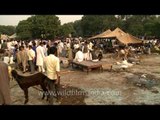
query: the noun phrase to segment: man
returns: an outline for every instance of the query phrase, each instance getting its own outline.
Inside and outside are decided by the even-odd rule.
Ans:
[[[21,45],[16,53],[17,62],[16,69],[21,69],[21,66],[22,62],[20,54],[21,54]]]
[[[64,46],[62,50],[62,57],[66,57],[67,55],[67,44],[68,43],[64,42]]]
[[[44,55],[47,56],[47,47],[45,46],[47,46],[45,41],[44,43],[43,41],[43,45]]]
[[[84,58],[83,52],[82,52],[80,48],[77,49],[78,51],[75,56],[74,61],[82,62]]]
[[[16,55],[18,51],[18,45],[16,45],[18,44],[14,45],[13,54],[13,60],[16,64],[17,63],[17,59]]]
[[[0,105],[4,105],[11,104],[10,90],[9,79],[8,65],[1,61],[0,62],[0,73],[1,71],[0,76]]]
[[[70,63],[73,59],[72,49],[70,45],[68,45],[68,57]],[[69,42],[68,44],[70,44]]]
[[[26,68],[28,64],[26,63],[28,63],[28,59],[27,52],[24,48],[24,46],[21,46],[20,50],[21,48],[21,52],[19,54],[21,58],[22,65],[23,69],[23,73],[27,72],[26,71]]]
[[[43,44],[41,41],[39,45],[36,49],[36,53],[37,55],[36,60],[36,64],[38,67],[39,72],[45,72],[44,68],[43,67],[44,59],[45,57],[43,48]]]
[[[58,46],[58,56],[61,57],[62,55],[62,51],[64,48],[64,43],[61,41],[59,42],[57,48]]]
[[[93,44],[92,42],[89,42],[88,47],[89,50],[92,50]]]
[[[101,49],[98,54],[98,59],[100,62],[103,57],[103,54]]]
[[[33,50],[31,45],[29,45],[29,48],[27,56],[28,55],[30,69],[31,70],[31,74],[33,74],[35,71],[34,64],[35,54],[34,50]]]
[[[52,47],[50,48],[50,52],[49,56],[46,57],[44,61],[44,64],[46,69],[47,79],[47,83],[49,90],[50,97],[49,100],[49,104],[51,104],[52,106],[53,102],[56,102],[53,100],[53,96],[54,90],[55,92],[57,88],[56,88],[57,86],[55,85],[59,84],[60,80],[60,62],[58,57],[56,57],[57,55],[57,49],[56,47]]]
[[[10,40],[7,41],[7,47],[9,51],[11,48],[11,44],[12,44]]]
[[[7,44],[5,40],[4,40],[1,46],[1,49],[8,49],[7,46]]]
[[[77,42],[74,44],[74,48],[75,50],[79,48],[80,47],[78,43]]]
[[[88,54],[88,46],[86,41],[82,47],[82,49],[84,56],[84,60],[87,60]]]
[[[37,68],[36,63],[36,61],[37,57],[36,59],[37,55],[36,50],[37,46],[36,48],[36,42],[31,43],[33,44],[32,48],[35,53],[35,58],[33,62],[35,67],[36,68]]]
[[[92,60],[91,51],[92,51],[93,43],[90,41],[88,45],[88,47],[89,53],[88,51],[88,56],[87,60]]]
[[[148,54],[151,54],[152,43],[150,41],[147,46],[148,50]]]
[[[92,58],[93,63],[94,62],[98,62],[99,60],[97,55],[96,54],[94,48],[91,52]]]

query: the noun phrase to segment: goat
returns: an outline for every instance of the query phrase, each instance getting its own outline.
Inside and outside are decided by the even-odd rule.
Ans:
[[[33,75],[29,76],[22,76],[18,74],[16,70],[12,70],[11,73],[13,77],[17,82],[20,87],[24,92],[25,98],[24,104],[25,104],[29,101],[28,96],[28,88],[32,86],[39,85],[40,85],[44,92],[43,91],[43,95],[42,99],[46,98],[45,97],[45,93],[48,92],[45,81],[46,77],[43,73],[37,73]],[[47,99],[48,101],[48,97],[47,95]]]

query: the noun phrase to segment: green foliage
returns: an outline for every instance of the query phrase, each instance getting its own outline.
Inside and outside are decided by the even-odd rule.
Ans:
[[[0,25],[0,34],[4,34],[9,35],[9,36],[14,34],[15,32],[15,27],[13,26],[8,26]]]
[[[24,39],[31,39],[32,38],[31,27],[31,23],[29,21],[25,20],[22,21],[21,20],[16,28],[16,31],[18,38],[26,40]]]
[[[81,20],[77,20],[73,23],[73,27],[75,31],[73,35],[74,36],[83,36],[82,26],[81,25]]]
[[[81,27],[83,32],[83,36],[92,36],[100,33],[108,29],[111,29],[112,30],[116,28],[117,27],[121,27],[122,24],[120,20],[118,18],[117,19],[115,15],[86,15],[82,17],[81,23]]]
[[[117,26],[118,27],[127,32],[136,36],[149,36],[149,35],[153,36],[160,37],[160,31],[159,33],[160,25],[160,17],[158,17],[155,15],[86,15],[82,17],[82,20],[74,22],[75,33],[81,33],[77,35],[88,36],[92,36],[100,33],[108,29],[114,30]]]
[[[16,29],[17,33],[18,36],[23,39],[28,39],[32,38],[34,39],[38,38],[43,39],[53,39],[58,33],[59,28],[60,24],[59,18],[54,15],[35,15],[37,16],[32,16],[26,20],[20,22],[18,25]]]
[[[53,15],[38,15],[36,16],[32,16],[32,18],[28,20],[32,21],[32,31],[31,29],[33,37],[34,38],[39,38],[48,39],[52,39],[58,34],[58,30],[60,25],[60,21],[59,21],[58,17],[57,17]]]
[[[73,34],[71,35],[75,34],[75,29],[74,31],[73,23],[68,23],[66,24],[65,24],[61,26],[60,25],[59,32],[58,36],[59,34],[59,36],[68,37],[70,33],[71,34]]]
[[[153,36],[160,37],[160,31],[159,33],[160,27],[160,17],[159,17],[155,15],[84,15],[81,20],[77,20],[77,21],[71,23],[67,23],[63,25],[60,25],[60,21],[59,18],[54,15],[34,15],[36,16],[31,16],[31,17],[24,21],[19,22],[19,23],[16,29],[17,34],[20,38],[24,39],[28,39],[33,38],[33,39],[37,38],[48,39],[53,39],[58,36],[68,37],[69,34],[72,34],[72,36],[77,37],[81,36],[82,37],[89,37],[100,33],[108,29],[114,30],[117,26],[126,32],[127,32],[136,36]],[[0,27],[0,32],[2,31]]]

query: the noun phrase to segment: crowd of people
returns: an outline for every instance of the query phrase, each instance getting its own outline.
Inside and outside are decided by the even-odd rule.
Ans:
[[[151,54],[151,50],[155,52],[160,53],[160,42],[157,40],[150,41],[145,43],[141,43],[143,44],[139,46],[129,46],[117,47],[116,41],[114,39],[113,41],[109,40],[105,41],[106,40],[97,41],[93,40],[88,41],[84,39],[80,38],[65,38],[67,39],[59,40],[53,40],[55,41],[49,40],[29,40],[25,41],[17,40],[10,40],[4,41],[6,40],[1,40],[0,49],[6,50],[5,51],[4,58],[4,62],[8,63],[9,62],[10,64],[15,63],[16,70],[17,69],[22,70],[23,74],[24,73],[29,70],[32,75],[37,69],[40,72],[45,72],[44,65],[44,58],[48,56],[50,51],[49,50],[50,47],[55,46],[57,49],[57,57],[63,57],[68,58],[69,61],[76,61],[81,62],[86,60],[90,60],[94,62],[101,60],[103,56],[103,52],[107,49],[108,50],[109,48],[114,50],[113,53],[118,53],[118,58],[120,54],[124,54],[125,59],[129,53],[133,53]]]
[[[97,54],[94,47],[94,44],[90,41],[83,40],[79,38],[71,39],[72,38],[67,38],[63,40],[50,41],[52,40],[40,40],[20,41],[15,41],[17,40],[7,41],[3,40],[3,41],[1,44],[1,49],[5,49],[6,50],[4,58],[7,58],[7,60],[3,60],[7,63],[9,62],[12,64],[14,61],[16,69],[22,70],[23,73],[27,72],[25,71],[30,71],[31,75],[32,74],[37,70],[40,72],[45,72],[44,65],[44,60],[49,54],[50,53],[49,48],[53,46],[55,46],[57,49],[57,57],[63,57],[68,58],[69,61],[76,61],[81,62],[85,60],[91,60],[96,62],[102,58],[102,53],[100,50]]]
[[[139,46],[130,46],[120,47],[120,45],[117,49],[117,43],[110,40],[108,41],[99,41],[99,42],[92,40],[87,40],[80,38],[66,38],[62,40],[38,40],[40,39],[23,41],[21,40],[1,40],[0,47],[0,53],[2,52],[4,56],[0,56],[3,58],[4,63],[9,64],[15,64],[15,70],[19,70],[23,73],[29,72],[34,75],[35,71],[46,73],[48,80],[48,87],[51,91],[55,88],[53,86],[59,82],[60,74],[59,75],[60,69],[60,58],[63,57],[68,58],[68,62],[74,61],[78,62],[87,61],[91,61],[95,62],[100,61],[103,57],[103,53],[106,49],[110,48],[114,49],[115,54],[117,51],[118,55],[123,54],[123,58],[127,59],[128,55],[132,52],[137,53],[144,53],[151,54],[151,51],[155,51],[160,54],[160,42],[158,41],[150,41]],[[6,72],[7,70],[5,65],[1,62],[0,65],[2,69],[5,68]],[[3,77],[0,81],[5,78],[5,74],[3,73],[4,75],[0,77]],[[10,102],[10,97],[6,99]],[[52,104],[52,99],[51,102]]]
[[[9,64],[13,64],[14,62],[15,69],[20,71],[23,73],[30,72],[30,74],[34,74],[35,72],[36,71],[44,73],[46,73],[47,78],[46,80],[49,91],[54,91],[56,85],[59,84],[60,78],[60,59],[58,58],[63,57],[68,58],[69,61],[74,61],[81,62],[85,60],[87,60],[98,61],[98,57],[95,52],[93,48],[93,44],[92,42],[88,42],[84,40],[78,39],[72,39],[68,38],[64,40],[58,40],[54,41],[48,40],[49,41],[43,40],[39,40],[21,41],[11,40],[13,41],[7,40],[8,41],[2,40],[0,45],[1,49],[0,49],[3,54],[4,54],[3,59],[3,63],[1,68],[3,69],[4,73],[8,72],[7,68],[4,68]],[[10,104],[11,102],[8,93],[7,94],[3,94],[2,93],[1,98],[9,97],[6,99],[9,101],[0,101],[0,104]],[[6,81],[10,78],[5,77],[5,73],[0,79],[2,79],[0,81]],[[53,96],[52,94],[50,100],[49,98],[49,103],[52,104],[53,102]],[[1,90],[5,93],[5,90]],[[7,76],[9,76],[8,73]]]

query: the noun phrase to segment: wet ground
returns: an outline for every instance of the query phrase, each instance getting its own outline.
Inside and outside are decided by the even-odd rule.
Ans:
[[[160,55],[144,55],[140,57],[141,63],[136,65],[126,70],[116,70],[110,71],[110,64],[113,64],[119,60],[117,60],[112,58],[111,55],[106,54],[104,59],[102,61],[104,70],[102,73],[97,70],[93,70],[88,74],[85,72],[77,69],[67,68],[62,67],[61,80],[61,84],[63,88],[61,88],[61,105],[118,105],[131,105],[156,104],[160,104],[160,83],[159,85],[160,77]],[[29,101],[26,105],[45,105],[49,103],[45,100],[41,100],[42,95],[40,94],[41,90],[38,86],[29,88]],[[22,105],[24,101],[24,96],[23,92],[14,80],[11,83],[11,95],[14,106],[19,104]]]

